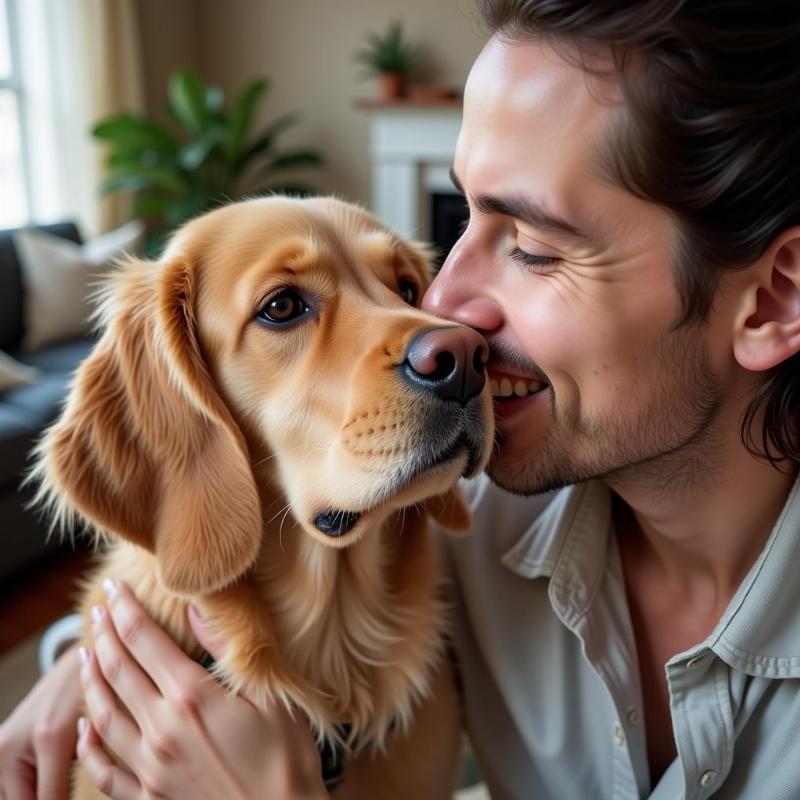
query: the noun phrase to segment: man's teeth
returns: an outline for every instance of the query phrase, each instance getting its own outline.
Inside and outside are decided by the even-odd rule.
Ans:
[[[489,382],[491,392],[494,397],[499,397],[506,398],[514,396],[521,398],[539,391],[547,384],[540,381],[517,379],[512,383],[510,379],[505,377],[499,380],[490,379]]]

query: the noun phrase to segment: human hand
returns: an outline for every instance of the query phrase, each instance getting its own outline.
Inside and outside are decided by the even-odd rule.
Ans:
[[[77,753],[88,775],[101,791],[117,800],[157,797],[172,800],[242,800],[253,798],[284,800],[327,798],[321,776],[319,755],[306,722],[277,704],[267,709],[257,706],[254,693],[232,694],[218,684],[201,666],[189,659],[148,615],[125,584],[107,581],[108,606],[94,611],[94,653],[83,651],[81,677],[90,721],[81,719]],[[212,639],[201,618],[190,610],[189,619],[200,643],[216,658],[223,648]],[[125,766],[118,766],[107,752],[113,752]]]
[[[82,693],[78,678],[80,665],[77,648],[73,647],[65,652],[56,662],[51,671],[42,677],[26,697],[0,726],[0,797],[4,800],[66,800],[69,789],[69,768],[74,755],[76,738],[75,725],[79,715]]]

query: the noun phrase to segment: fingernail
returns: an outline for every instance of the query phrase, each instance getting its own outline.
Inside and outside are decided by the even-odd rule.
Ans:
[[[109,598],[113,598],[117,591],[119,584],[117,580],[108,577],[103,580],[102,585],[103,590]]]
[[[82,737],[86,731],[88,726],[87,720],[82,716],[78,718],[77,724],[78,736]]]
[[[104,609],[100,606],[95,605],[91,609],[91,616],[94,623],[98,623],[103,618],[104,614]]]
[[[82,665],[86,665],[89,661],[89,653],[86,647],[80,646],[78,650],[80,660]]]

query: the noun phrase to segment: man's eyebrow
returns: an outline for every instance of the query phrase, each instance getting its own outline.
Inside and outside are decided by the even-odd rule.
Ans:
[[[513,196],[505,198],[484,194],[471,196],[475,208],[482,213],[490,214],[492,213],[505,215],[518,219],[539,229],[563,238],[584,243],[591,238],[576,226],[560,217],[544,209],[539,205],[529,199],[519,196]],[[466,197],[463,187],[452,166],[448,172],[456,189]]]

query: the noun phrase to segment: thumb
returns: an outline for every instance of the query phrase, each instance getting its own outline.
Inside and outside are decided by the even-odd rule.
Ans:
[[[191,628],[200,644],[215,661],[219,662],[224,656],[227,643],[225,639],[211,628],[196,606],[189,604],[187,611],[187,615]],[[244,686],[238,689],[238,694],[253,704],[263,709],[270,705],[264,697],[264,693],[251,686]]]
[[[200,613],[196,606],[190,604],[188,607],[187,615],[191,628],[202,647],[216,660],[220,660],[224,654],[226,643],[220,636],[211,630],[208,624]]]

